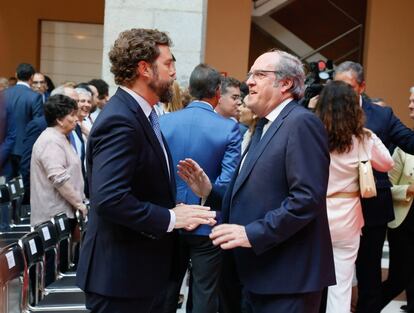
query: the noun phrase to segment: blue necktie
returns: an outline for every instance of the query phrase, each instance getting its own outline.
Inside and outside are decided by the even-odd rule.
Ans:
[[[251,140],[248,152],[251,153],[255,147],[259,142],[261,139],[263,132],[264,126],[268,123],[268,119],[266,118],[260,118],[257,123],[252,137]]]
[[[162,148],[164,146],[162,138],[161,131],[159,123],[158,115],[156,113],[155,109],[152,109],[151,114],[150,112],[149,118],[151,125],[158,140]]]
[[[244,160],[242,160],[242,164],[239,172],[241,172],[245,167],[245,165],[249,163],[252,157],[255,148],[260,141],[262,136],[264,127],[268,122],[269,120],[266,118],[260,118],[257,123],[248,148],[247,154],[245,156]]]
[[[77,153],[77,149],[75,139],[73,134],[72,131],[71,131],[68,136],[69,138],[70,143],[73,147],[76,153]]]

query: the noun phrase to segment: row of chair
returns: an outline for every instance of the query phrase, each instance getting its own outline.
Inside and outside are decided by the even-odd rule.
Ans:
[[[75,286],[75,272],[63,272],[62,263],[70,264],[71,255],[71,232],[68,217],[64,214],[59,214],[51,220],[38,225],[28,233],[15,231],[0,233],[0,242],[3,246],[0,251],[0,313],[17,312],[60,312],[64,311],[79,312],[88,312],[85,307],[84,302],[85,301],[83,292]],[[86,228],[86,222],[78,211],[77,216],[81,230],[82,238]],[[46,286],[45,281],[47,275],[52,276],[52,283]],[[13,292],[17,293],[18,297],[13,297]]]
[[[23,204],[24,192],[24,187],[22,177],[18,177],[14,179],[9,181],[5,184],[0,184],[0,231],[4,231],[14,227],[18,227],[18,225],[26,225],[30,223],[30,205],[26,204]]]

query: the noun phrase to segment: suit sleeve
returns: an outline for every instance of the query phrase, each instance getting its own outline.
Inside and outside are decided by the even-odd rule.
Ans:
[[[16,139],[16,129],[15,122],[11,108],[9,104],[6,109],[6,125],[4,141],[0,143],[0,169],[2,168],[5,162],[9,156],[14,146]]]
[[[394,114],[391,108],[383,108],[389,110],[389,121],[388,125],[390,126],[388,131],[392,142],[393,143],[407,153],[414,154],[414,131],[404,125]]]
[[[394,201],[405,201],[409,202],[413,199],[411,197],[407,197],[406,193],[409,186],[409,184],[401,184],[401,179],[403,175],[406,157],[405,153],[401,149],[397,148],[394,152],[393,157],[395,164],[392,170],[390,170],[388,174],[391,182],[393,186],[391,189],[392,195]]]
[[[44,112],[43,107],[42,95],[38,94],[34,97],[34,100],[32,106],[32,119],[43,116]]]
[[[22,176],[23,182],[26,190],[30,190],[30,168],[31,156],[34,144],[44,129],[41,128],[35,121],[31,121],[26,127],[25,132],[25,137],[23,140],[23,151],[21,160],[20,165],[20,169]]]
[[[240,131],[238,126],[235,122],[228,136],[227,145],[221,164],[221,171],[220,175],[216,178],[215,184],[219,186],[222,185],[227,185],[230,181],[237,166],[240,160],[241,150],[241,143],[242,139]]]
[[[115,116],[106,121],[105,126],[94,129],[89,142],[94,141],[88,152],[88,158],[92,157],[92,167],[89,173],[91,200],[98,215],[112,223],[116,223],[136,231],[159,235],[166,234],[170,221],[170,213],[167,209],[144,200],[136,198],[132,193],[132,185],[135,173],[136,167],[146,166],[141,160],[149,144],[142,131],[135,128],[132,122],[126,118]],[[145,176],[138,179],[146,180]]]
[[[326,212],[326,196],[330,162],[326,132],[320,120],[314,114],[309,113],[300,115],[290,123],[290,129],[285,158],[286,178],[289,188],[288,196],[282,201],[281,206],[267,212],[263,218],[246,225],[246,232],[254,252],[259,255],[289,239],[320,215]],[[274,175],[281,175],[279,172]]]

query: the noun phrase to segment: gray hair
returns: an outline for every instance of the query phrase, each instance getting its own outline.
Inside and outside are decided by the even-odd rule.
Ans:
[[[414,93],[414,86],[413,86],[409,89],[410,93]]]
[[[54,89],[53,90],[50,95],[51,96],[58,95],[62,95],[69,96],[66,91],[69,89],[73,89],[73,88],[63,85],[61,85],[59,86]]]
[[[88,96],[91,98],[92,98],[92,96],[91,92],[90,92],[87,90],[83,88],[75,88],[75,91],[79,94],[77,95],[82,95],[80,94]]]
[[[351,71],[355,74],[355,78],[358,84],[360,84],[364,82],[365,81],[364,76],[364,71],[362,65],[358,63],[351,61],[345,61],[336,67],[335,72],[335,74],[340,73]]]
[[[290,91],[294,99],[298,100],[303,96],[305,88],[304,84],[305,76],[304,67],[302,62],[295,56],[284,51],[278,50],[271,50],[270,52],[274,52],[278,54],[280,58],[279,62],[277,66],[277,71],[276,75],[278,80],[287,79],[291,79],[293,84]]]

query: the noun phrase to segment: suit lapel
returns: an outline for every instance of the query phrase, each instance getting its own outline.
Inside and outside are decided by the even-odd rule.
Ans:
[[[165,157],[164,152],[154,132],[148,119],[143,111],[139,105],[133,97],[123,90],[120,87],[117,92],[124,100],[128,105],[130,109],[136,113],[136,117],[139,123],[142,127],[147,138],[155,153],[160,160],[163,171],[166,177],[170,182],[170,177],[167,166]],[[164,145],[166,145],[165,140],[164,141]]]
[[[370,124],[372,111],[370,106],[365,99],[363,99],[362,104],[362,108],[364,112],[365,116],[365,127],[370,128],[368,125]]]
[[[292,101],[286,106],[271,125],[253,151],[249,151],[246,153],[253,153],[249,159],[245,158],[245,160],[249,163],[243,164],[239,174],[235,182],[234,187],[232,193],[232,198],[234,196],[249,175],[259,158],[266,148],[268,144],[273,137],[277,132],[283,124],[284,120],[295,106],[295,102]]]

